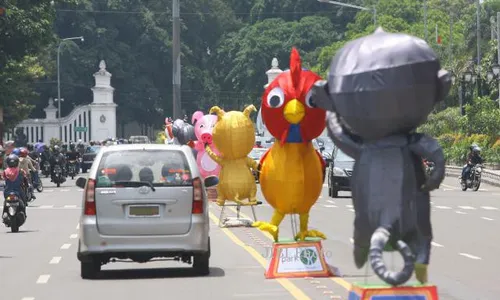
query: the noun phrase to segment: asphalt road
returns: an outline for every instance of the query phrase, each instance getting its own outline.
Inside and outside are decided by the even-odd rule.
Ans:
[[[157,262],[144,264],[126,263],[115,263],[104,266],[101,278],[94,280],[81,280],[79,272],[79,263],[76,257],[77,239],[77,224],[81,209],[82,191],[70,180],[58,188],[44,180],[45,192],[36,194],[38,198],[28,209],[28,220],[17,235],[10,233],[8,228],[0,227],[0,300],[120,299],[127,300],[144,299],[337,299],[347,299],[347,290],[352,282],[378,282],[370,269],[357,270],[354,265],[351,252],[352,245],[351,241],[353,214],[349,193],[342,193],[343,198],[332,199],[328,197],[326,189],[311,213],[310,225],[325,233],[328,238],[323,244],[327,261],[336,268],[341,277],[317,279],[309,278],[273,280],[264,279],[264,273],[272,243],[269,237],[252,228],[238,228],[222,229],[217,226],[220,208],[211,204],[211,236],[212,242],[211,275],[207,277],[195,277],[188,266],[175,262]],[[447,178],[441,189],[433,193],[433,221],[435,238],[430,273],[430,281],[437,285],[441,300],[464,299],[497,300],[500,293],[500,276],[497,270],[500,266],[500,189],[484,185],[478,192],[461,192],[455,179]],[[256,208],[258,219],[267,221],[271,218],[272,208],[266,204]],[[290,219],[286,217],[281,226],[281,237],[292,237]],[[387,254],[386,262],[396,268],[400,267],[400,259],[398,255]],[[250,215],[250,208],[242,208],[243,214]],[[235,210],[227,208],[227,214],[235,216]]]

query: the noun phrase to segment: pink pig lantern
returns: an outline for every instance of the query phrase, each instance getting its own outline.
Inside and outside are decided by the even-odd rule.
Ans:
[[[204,113],[200,111],[196,111],[192,117],[192,121],[197,139],[195,142],[195,150],[197,150],[197,163],[202,177],[205,178],[208,176],[218,176],[221,168],[215,161],[213,161],[205,151],[205,144],[209,144],[213,152],[219,154],[218,150],[217,150],[212,142],[212,131],[217,121],[217,116],[208,114],[209,115],[204,115]]]

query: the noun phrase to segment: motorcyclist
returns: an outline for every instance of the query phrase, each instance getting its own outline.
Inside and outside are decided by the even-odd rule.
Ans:
[[[22,188],[22,184],[25,177],[25,175],[19,167],[20,160],[18,156],[14,154],[10,154],[5,160],[7,168],[2,172],[2,177],[5,181],[4,194],[4,198],[11,194],[15,194],[18,198],[24,199],[24,193]],[[20,201],[21,208],[25,213],[25,208],[24,201]],[[4,207],[4,212],[6,212],[7,207]]]
[[[85,150],[85,146],[82,140],[80,139],[77,144],[77,150],[80,154],[80,156],[84,154]]]
[[[60,166],[62,170],[62,176],[66,178],[66,162],[65,157],[61,152],[60,147],[56,144],[53,148],[53,153],[50,159],[51,169],[51,182],[53,182],[54,170],[56,165]]]
[[[38,151],[42,151],[40,153],[40,166],[44,166],[45,162],[49,162],[50,164],[50,160],[51,154],[49,148],[45,145],[43,145],[38,148]]]
[[[463,168],[462,172],[461,181],[464,182],[469,176],[472,167],[476,165],[477,164],[481,164],[483,163],[483,159],[480,155],[481,149],[477,144],[472,144],[470,147],[470,151],[468,155],[466,164]]]
[[[14,141],[10,141],[12,140],[5,142],[4,149],[4,156],[2,167],[5,170],[7,167],[6,163],[6,159],[12,152],[15,147],[15,145]]]
[[[71,143],[70,144],[69,149],[67,153],[66,154],[66,158],[68,162],[73,161],[77,162],[76,163],[76,167],[75,165],[76,170],[79,170],[80,166],[79,167],[79,162],[78,160],[80,156],[80,154],[76,149],[75,144]]]
[[[34,196],[33,186],[30,182],[38,182],[36,178],[32,177],[37,175],[37,170],[34,166],[33,164],[33,160],[28,156],[28,150],[25,148],[20,148],[19,155],[19,167],[26,175],[26,183],[30,191],[31,197],[33,199],[28,199],[28,201],[36,198],[35,194]]]
[[[62,146],[62,150],[61,148],[60,151],[64,156],[66,154],[68,150],[68,146],[67,144],[63,144]]]

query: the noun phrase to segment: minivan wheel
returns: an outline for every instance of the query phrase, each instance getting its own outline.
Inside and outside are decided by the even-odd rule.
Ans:
[[[94,279],[101,269],[101,267],[100,263],[95,261],[92,259],[88,258],[85,262],[81,262],[81,277],[84,279]]]
[[[338,198],[338,193],[339,191],[332,188],[331,191],[331,197],[334,198]]]
[[[193,255],[193,267],[195,271],[198,275],[208,275],[210,272],[209,266],[210,254],[210,239],[209,237],[208,244],[208,251],[203,253]]]

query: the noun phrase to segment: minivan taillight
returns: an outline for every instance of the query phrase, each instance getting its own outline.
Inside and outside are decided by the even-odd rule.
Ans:
[[[193,196],[192,213],[195,214],[202,214],[203,212],[203,188],[202,183],[200,178],[195,178],[193,181]]]
[[[92,216],[96,215],[95,193],[95,179],[88,179],[88,180],[85,192],[84,215]]]

